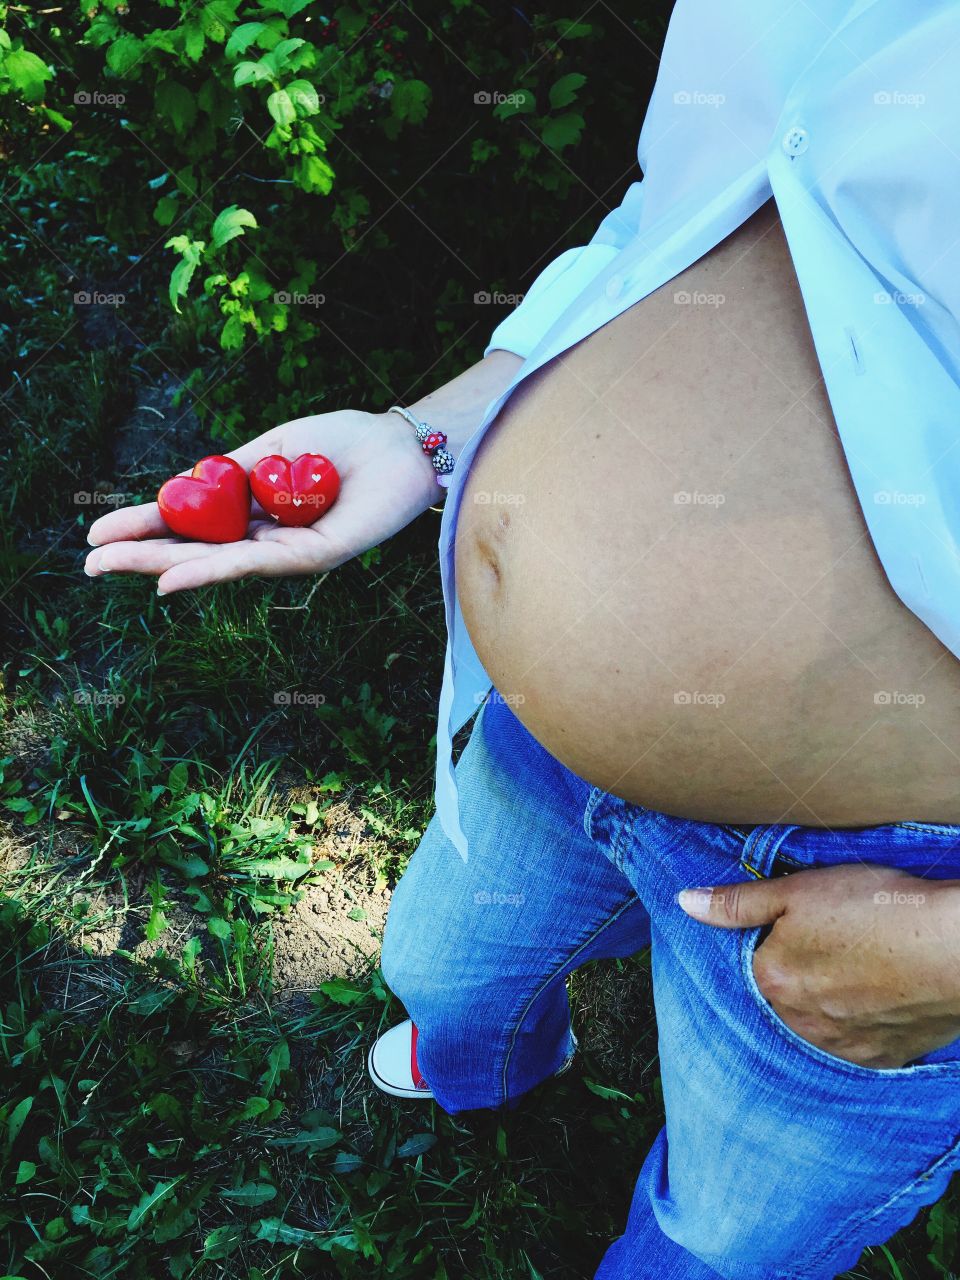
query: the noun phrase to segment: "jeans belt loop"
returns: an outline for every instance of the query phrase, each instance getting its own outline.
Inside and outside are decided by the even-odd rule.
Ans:
[[[756,878],[768,878],[772,875],[779,850],[786,839],[792,832],[798,829],[796,824],[777,825],[757,826],[753,831],[749,832],[743,847],[740,864],[743,869]]]

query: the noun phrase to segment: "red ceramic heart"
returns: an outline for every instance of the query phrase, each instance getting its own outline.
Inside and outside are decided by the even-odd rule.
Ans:
[[[283,526],[302,527],[313,523],[326,513],[335,501],[340,490],[340,479],[336,468],[330,460],[322,455],[306,453],[297,457],[292,463],[280,455],[271,455],[258,462],[250,472],[250,485],[254,496],[266,514],[274,518]]]
[[[170,529],[181,536],[208,543],[224,543],[242,540],[246,536],[250,515],[250,490],[246,471],[236,461],[220,454],[198,460],[189,476],[175,476],[165,482],[158,493],[157,500],[161,516]]]

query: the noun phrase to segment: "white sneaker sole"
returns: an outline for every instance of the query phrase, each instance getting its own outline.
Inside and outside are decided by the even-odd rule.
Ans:
[[[431,1089],[406,1088],[389,1082],[376,1070],[374,1063],[374,1051],[376,1047],[376,1042],[368,1051],[367,1067],[371,1079],[378,1089],[392,1096],[408,1099],[423,1100],[434,1100],[434,1095]]]

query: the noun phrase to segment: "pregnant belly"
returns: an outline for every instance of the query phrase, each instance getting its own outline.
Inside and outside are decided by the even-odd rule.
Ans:
[[[467,480],[457,530],[456,571],[459,600],[475,648],[497,688],[537,739],[575,773],[629,800],[681,816],[731,822],[795,821],[811,825],[866,825],[895,820],[960,821],[960,681],[957,661],[894,596],[879,565],[846,468],[784,237],[772,201],[696,265],[523,381],[488,431]]]

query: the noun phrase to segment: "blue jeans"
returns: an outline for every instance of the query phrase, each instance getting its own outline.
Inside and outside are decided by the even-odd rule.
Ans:
[[[574,776],[534,740],[496,693],[483,707],[457,768],[463,820],[471,851],[466,865],[433,819],[392,899],[383,946],[383,974],[419,1028],[419,1061],[440,1106],[450,1112],[507,1104],[559,1069],[573,1048],[564,976],[598,957],[622,957],[650,945],[666,1122],[641,1169],[625,1233],[608,1248],[595,1280],[826,1279],[854,1265],[865,1246],[883,1241],[941,1195],[960,1164],[960,1040],[901,1069],[872,1069],[841,1060],[804,1041],[778,1018],[754,981],[752,958],[761,930],[718,930],[689,919],[674,900],[681,887],[716,885],[852,861],[892,866],[932,879],[960,878],[960,827],[912,822],[838,831],[783,825],[737,828],[670,817],[621,800]],[[911,905],[893,902],[909,928]]]

